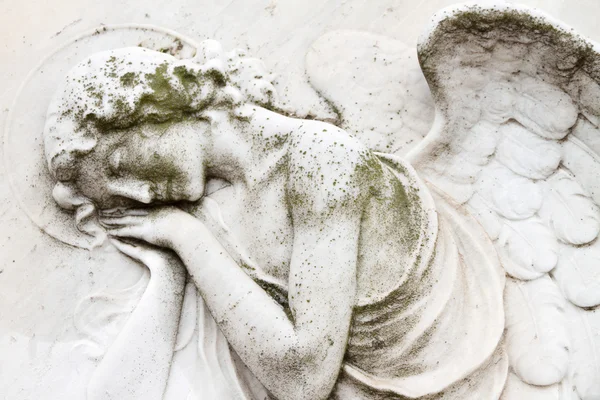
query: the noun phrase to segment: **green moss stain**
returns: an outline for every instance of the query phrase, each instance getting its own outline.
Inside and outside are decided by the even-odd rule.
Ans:
[[[131,87],[135,86],[136,82],[136,74],[133,72],[129,72],[124,74],[120,77],[121,83],[122,85],[126,87]]]
[[[149,73],[145,75],[149,87],[154,91],[153,95],[159,100],[167,98],[170,96],[173,96],[173,92],[177,92],[173,88],[171,81],[171,77],[167,74],[168,70],[168,64],[165,62],[157,67],[154,73]]]
[[[192,86],[197,84],[198,82],[196,74],[195,74],[187,68],[183,66],[178,66],[174,68],[173,73],[174,76],[177,77],[186,90],[191,90]]]
[[[219,71],[215,70],[210,70],[207,72],[207,76],[214,81],[217,85],[217,86],[222,87],[226,86],[227,82],[227,79],[225,75]]]
[[[90,123],[102,132],[117,129],[124,129],[145,122],[159,124],[170,121],[177,122],[194,116],[212,104],[216,107],[233,107],[233,104],[213,104],[216,94],[216,90],[226,84],[225,77],[219,71],[196,72],[182,66],[177,66],[170,74],[168,62],[158,65],[153,72],[144,74],[129,72],[117,76],[117,65],[123,62],[112,57],[107,62],[106,67],[101,70],[109,80],[109,85],[116,85],[115,90],[103,86],[95,75],[82,84],[88,98],[97,108],[101,108],[106,100],[113,108],[113,113],[98,115],[94,113],[86,113],[85,105],[64,111],[63,117],[74,117],[82,129]],[[142,84],[147,90],[132,102],[128,89]],[[118,90],[119,86],[126,90]]]

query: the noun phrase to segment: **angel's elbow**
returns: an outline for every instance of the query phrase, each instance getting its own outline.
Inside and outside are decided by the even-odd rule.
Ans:
[[[277,384],[278,388],[272,391],[278,398],[294,400],[319,400],[328,398],[335,384],[338,371],[333,368],[329,368],[324,365],[319,365],[305,361],[302,365],[295,364],[289,368],[282,374],[278,374]]]

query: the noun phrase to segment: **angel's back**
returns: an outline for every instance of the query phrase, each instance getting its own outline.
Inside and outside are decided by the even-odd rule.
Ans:
[[[370,196],[364,211],[359,242],[357,300],[343,369],[334,393],[339,398],[359,398],[370,399],[426,396],[436,392],[441,399],[445,394],[453,398],[493,398],[501,393],[507,370],[507,359],[499,343],[504,328],[502,297],[504,276],[486,235],[466,213],[457,212],[443,197],[433,192],[421,182],[412,168],[397,157],[378,155],[377,162],[380,166],[379,179],[372,179],[368,189]]]

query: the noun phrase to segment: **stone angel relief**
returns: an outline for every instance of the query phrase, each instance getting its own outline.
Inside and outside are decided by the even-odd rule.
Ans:
[[[439,12],[420,41],[417,57],[435,103],[435,121],[429,126],[434,106],[412,63],[417,53],[392,39],[358,32],[330,32],[316,41],[306,56],[307,78],[336,114],[328,122],[300,117],[279,103],[275,86],[263,63],[239,51],[225,52],[215,40],[202,42],[186,57],[134,46],[98,52],[80,61],[61,79],[48,109],[43,137],[47,166],[54,180],[53,198],[61,208],[72,211],[75,225],[100,247],[113,246],[148,271],[134,288],[136,303],[113,314],[126,314],[112,340],[97,340],[99,310],[117,306],[106,293],[88,297],[77,311],[76,319],[97,363],[87,386],[87,399],[508,399],[600,399],[600,209],[600,131],[600,48],[543,15],[520,7],[464,5]]]

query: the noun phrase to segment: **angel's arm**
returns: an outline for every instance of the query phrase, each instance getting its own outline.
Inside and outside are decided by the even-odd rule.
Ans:
[[[212,313],[228,340],[251,370],[276,397],[288,399],[325,399],[335,383],[342,361],[347,340],[354,298],[359,218],[340,209],[324,220],[305,220],[296,224],[293,252],[289,276],[289,302],[293,317],[289,319],[281,306],[243,271],[208,230],[197,220],[191,220],[185,235],[196,240],[179,240],[174,248],[185,264]]]
[[[126,325],[109,348],[92,377],[88,386],[87,400],[132,399],[158,400],[162,399],[168,378],[176,337],[183,296],[183,289],[185,282],[185,269],[174,255],[168,255],[163,251],[133,246],[115,241],[115,245],[123,252],[143,263],[150,269],[151,275],[149,283],[139,303],[127,321]]]

